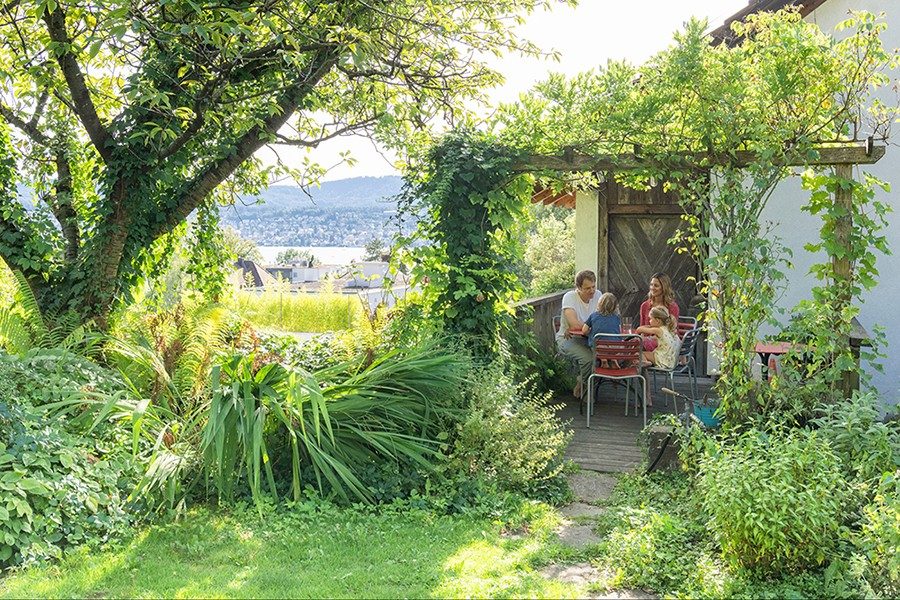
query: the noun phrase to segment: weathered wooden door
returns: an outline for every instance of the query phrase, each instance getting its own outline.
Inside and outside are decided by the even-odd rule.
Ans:
[[[679,216],[663,215],[609,215],[609,290],[619,298],[621,314],[634,317],[636,324],[640,305],[646,298],[650,280],[654,273],[663,272],[670,276],[681,313],[687,315],[696,291],[695,277],[697,269],[694,260],[686,253],[678,254],[668,242],[678,228],[680,220]]]
[[[633,316],[636,324],[640,305],[646,298],[650,279],[655,272],[665,272],[670,276],[682,316],[691,313],[692,301],[696,293],[697,265],[688,253],[675,253],[675,247],[667,243],[680,225],[682,210],[673,196],[657,188],[646,191],[633,190],[609,180],[600,187],[600,269],[604,276],[599,279],[607,286],[600,289],[611,291],[619,298],[620,309],[622,316]]]

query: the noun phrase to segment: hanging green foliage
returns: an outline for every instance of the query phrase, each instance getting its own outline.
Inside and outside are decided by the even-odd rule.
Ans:
[[[668,48],[639,67],[620,62],[569,79],[553,75],[514,105],[504,107],[496,121],[501,141],[539,154],[604,155],[621,164],[613,176],[630,187],[647,188],[655,183],[676,194],[686,214],[683,227],[672,241],[678,251],[691,252],[702,272],[697,291],[710,299],[705,319],[721,363],[719,392],[728,422],[736,424],[772,403],[773,388],[752,381],[749,361],[762,324],[776,321],[775,301],[783,291],[791,256],[761,216],[775,187],[793,171],[783,165],[816,165],[820,146],[858,142],[868,137],[883,142],[897,113],[874,98],[875,91],[888,83],[886,71],[897,64],[897,55],[884,48],[880,35],[885,27],[883,18],[869,13],[853,13],[840,27],[841,39],[827,34],[793,9],[753,15],[733,26],[743,41],[736,47],[710,45],[705,22],[691,21]],[[849,215],[834,202],[834,188],[815,184],[809,211],[823,217],[822,239],[814,247],[846,259],[852,274],[839,281],[821,268],[814,274],[825,279],[829,293],[815,293],[805,310],[830,315],[829,337],[841,337],[840,348],[847,349],[847,336],[860,292],[874,281],[875,251],[886,251],[882,233],[884,206],[873,200],[879,181],[867,176],[853,184],[855,227],[847,239],[833,236],[834,222]],[[848,369],[858,369],[843,349],[839,364],[826,372],[832,388]],[[540,176],[571,184],[570,173],[541,172]]]
[[[411,249],[407,256],[415,283],[421,286],[423,299],[427,309],[426,318],[440,320],[450,332],[472,337],[476,355],[496,350],[501,334],[509,328],[513,317],[512,303],[522,295],[521,284],[510,268],[520,254],[516,232],[517,225],[528,216],[526,210],[533,188],[533,180],[527,176],[512,174],[511,167],[519,153],[495,142],[490,134],[460,129],[445,136],[429,152],[419,174],[408,177],[402,196],[404,209],[419,211],[421,219],[418,230],[409,238],[401,240],[402,244]]]

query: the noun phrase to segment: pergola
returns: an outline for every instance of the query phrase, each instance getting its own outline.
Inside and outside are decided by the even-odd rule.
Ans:
[[[617,292],[624,314],[633,314],[636,294],[642,294],[652,270],[665,270],[676,280],[689,281],[679,296],[679,304],[687,305],[692,295],[690,278],[698,275],[693,259],[679,261],[668,245],[669,233],[676,229],[684,211],[675,197],[658,187],[648,191],[632,190],[615,183],[614,174],[644,168],[661,166],[637,152],[610,156],[590,156],[569,149],[558,155],[532,155],[516,164],[514,169],[521,172],[547,171],[600,173],[598,186],[591,189],[557,192],[547,189],[536,189],[531,202],[574,208],[576,212],[576,270],[591,269],[598,275],[598,288]],[[803,156],[788,156],[783,167],[833,166],[840,178],[853,179],[853,166],[875,164],[885,155],[885,146],[876,145],[870,139],[860,142],[819,145]],[[717,165],[748,166],[758,157],[753,151],[739,151],[730,156],[705,153],[689,153],[682,155],[684,164],[711,169]],[[835,195],[835,204],[847,207],[846,216],[835,225],[838,244],[848,245],[852,229],[852,190],[839,189]],[[836,251],[831,257],[836,277],[850,278],[852,266],[848,260]],[[651,230],[667,233],[651,240],[647,233]],[[856,337],[865,338],[865,331],[858,327]],[[671,263],[666,264],[661,255],[668,256]],[[655,260],[645,260],[655,251]]]

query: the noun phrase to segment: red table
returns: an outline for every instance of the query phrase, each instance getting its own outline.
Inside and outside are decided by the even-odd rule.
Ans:
[[[768,379],[768,370],[769,358],[772,356],[777,356],[785,354],[793,348],[793,344],[786,342],[758,342],[753,350],[760,356],[762,362],[761,373],[764,381]]]

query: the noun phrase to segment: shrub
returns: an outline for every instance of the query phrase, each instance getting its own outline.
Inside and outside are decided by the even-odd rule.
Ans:
[[[883,476],[872,503],[863,508],[863,519],[860,532],[853,538],[861,553],[857,560],[861,575],[874,594],[887,598],[900,598],[900,469],[893,473]]]
[[[833,552],[843,533],[843,511],[849,494],[847,481],[842,471],[840,460],[827,441],[815,432],[799,430],[769,435],[754,429],[739,438],[734,445],[702,460],[699,487],[705,508],[712,517],[710,524],[722,548],[724,557],[733,565],[770,573],[822,564]]]
[[[570,436],[547,403],[550,394],[540,395],[534,394],[529,384],[517,384],[503,367],[495,363],[474,372],[469,387],[470,400],[465,418],[458,424],[450,458],[452,467],[472,477],[480,477],[497,484],[500,489],[540,495],[545,492],[560,493],[554,481],[560,473],[562,466],[562,454]]]
[[[276,363],[260,365],[252,357],[235,356],[214,372],[213,395],[203,429],[202,450],[207,470],[221,498],[230,499],[236,490],[247,489],[258,502],[265,490],[276,498],[280,490],[288,490],[295,500],[301,497],[304,483],[314,483],[322,493],[332,493],[346,501],[374,502],[378,496],[395,496],[391,489],[371,489],[362,474],[375,472],[380,464],[418,467],[428,471],[437,463],[442,426],[456,407],[467,362],[463,356],[428,346],[402,353],[397,350],[380,356],[370,363],[341,364],[314,374],[289,370]],[[400,477],[407,482],[415,478]]]
[[[40,405],[65,399],[89,390],[101,394],[118,386],[112,375],[80,358],[62,353],[28,355],[24,360],[0,356],[0,385],[7,393],[0,401],[0,567],[38,562],[51,557],[57,558],[68,545],[101,542],[129,527],[129,517],[124,503],[136,480],[137,466],[130,453],[130,441],[101,425],[90,437],[70,433],[67,420],[50,418]]]
[[[332,367],[349,360],[353,357],[352,347],[345,342],[344,338],[330,334],[323,334],[309,340],[302,341],[290,335],[281,335],[269,332],[254,332],[239,349],[242,353],[274,356],[284,365],[293,368],[313,372]]]
[[[535,220],[533,231],[529,231],[525,241],[523,260],[526,272],[524,279],[530,280],[529,293],[535,295],[541,295],[571,288],[575,273],[575,214],[572,210],[541,207],[532,207]]]
[[[876,394],[862,394],[835,404],[823,405],[819,410],[821,416],[814,420],[814,424],[819,428],[821,435],[831,443],[832,447],[841,459],[845,470],[855,480],[871,482],[900,467],[900,426],[897,422],[881,423]]]

